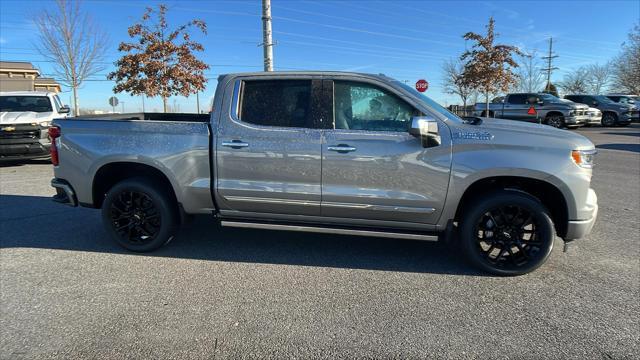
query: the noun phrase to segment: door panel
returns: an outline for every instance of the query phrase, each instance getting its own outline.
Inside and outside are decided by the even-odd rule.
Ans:
[[[335,129],[325,130],[322,151],[322,216],[355,219],[379,220],[431,224],[436,224],[443,207],[448,186],[451,160],[450,138],[446,125],[440,124],[442,142],[440,146],[424,149],[419,139],[400,129],[408,128],[411,117],[419,113],[389,90],[379,89],[371,84],[361,85],[336,81],[334,85]]]
[[[321,186],[321,130],[312,128],[294,127],[289,126],[312,114],[310,101],[314,96],[308,96],[297,88],[283,90],[278,84],[273,86],[270,94],[264,94],[264,89],[255,89],[248,91],[249,87],[242,86],[243,82],[237,81],[234,87],[234,102],[230,107],[232,111],[222,113],[223,119],[219,122],[216,143],[217,198],[221,209],[248,212],[287,214],[320,215]],[[245,109],[235,104],[239,101],[254,101],[254,97],[265,103],[257,104],[255,109]],[[268,117],[268,121],[279,126],[263,126],[243,121],[243,117],[257,123]],[[310,127],[315,125],[312,118],[308,123]],[[271,100],[278,104],[267,104]]]

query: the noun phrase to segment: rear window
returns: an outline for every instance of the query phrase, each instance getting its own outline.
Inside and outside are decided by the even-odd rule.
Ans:
[[[49,98],[45,96],[0,96],[0,112],[49,112],[53,111],[51,102]]]
[[[256,81],[245,81],[243,85],[239,117],[241,121],[257,125],[279,127],[312,127],[310,113],[311,91],[311,80],[258,80]]]

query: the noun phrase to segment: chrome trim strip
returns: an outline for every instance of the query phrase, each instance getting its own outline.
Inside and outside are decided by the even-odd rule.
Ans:
[[[293,231],[319,233],[334,234],[358,236],[381,237],[385,238],[406,239],[432,241],[437,241],[439,236],[433,235],[414,234],[391,232],[364,230],[316,227],[312,226],[294,225],[288,225],[265,223],[257,223],[230,221],[221,221],[221,225],[227,227],[232,227],[256,229],[281,230],[286,231]]]
[[[341,146],[329,146],[326,148],[330,151],[345,152],[351,152],[356,150],[356,148],[355,147]]]
[[[248,147],[249,145],[248,143],[242,142],[224,141],[223,141],[221,145],[227,147],[237,148],[241,148]]]
[[[347,203],[326,202],[322,202],[322,207],[328,207],[350,209],[368,210],[379,211],[391,211],[402,212],[419,213],[430,214],[436,211],[434,208],[412,207],[396,206],[374,205],[369,204]]]
[[[229,201],[244,202],[260,203],[273,204],[290,205],[313,206],[320,206],[320,201],[306,200],[292,200],[288,199],[268,198],[245,197],[237,196],[226,196],[225,200]]]

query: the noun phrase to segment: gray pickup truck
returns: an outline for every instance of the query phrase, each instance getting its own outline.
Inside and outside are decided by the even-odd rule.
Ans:
[[[602,113],[601,125],[606,127],[617,126],[628,126],[633,121],[638,121],[640,118],[640,111],[633,104],[625,103],[619,103],[612,100],[608,97],[603,95],[579,95],[571,94],[565,96],[565,99],[578,103],[586,104],[595,108],[599,109]]]
[[[58,119],[50,130],[55,177],[51,182],[57,193],[53,200],[75,206],[101,209],[106,230],[122,247],[139,252],[154,250],[173,239],[180,224],[192,214],[215,216],[222,226],[386,237],[397,239],[431,240],[446,239],[456,244],[474,264],[487,271],[503,275],[520,275],[540,267],[550,255],[556,233],[566,241],[584,237],[590,232],[597,215],[597,196],[590,186],[595,148],[584,136],[542,125],[483,118],[461,119],[407,85],[386,76],[336,72],[273,72],[223,75],[219,78],[211,116],[180,114],[125,114],[118,117]]]
[[[496,98],[500,101],[490,103],[488,112],[487,114],[486,103],[476,103],[474,113],[479,116],[485,116],[495,118],[501,118],[549,125],[558,128],[573,128],[585,125],[589,121],[588,106],[561,99],[550,94],[542,93],[515,93],[509,94],[504,97]]]

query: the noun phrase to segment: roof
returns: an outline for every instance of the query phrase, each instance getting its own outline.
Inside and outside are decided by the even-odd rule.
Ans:
[[[39,77],[35,79],[35,82],[39,84],[44,84],[59,85],[53,78],[45,77]]]
[[[0,96],[46,96],[50,94],[54,95],[56,94],[55,92],[45,91],[10,91],[8,92],[0,92]]]
[[[11,69],[30,70],[36,70],[30,62],[5,61],[0,61],[0,68],[7,69]]]
[[[339,76],[337,75],[346,76],[359,76],[372,77],[389,80],[390,78],[383,74],[357,73],[359,72],[332,71],[288,71],[258,72],[250,72],[236,73],[220,74],[219,79],[224,77],[247,76],[266,76],[281,75],[285,76],[300,75],[316,75]]]

